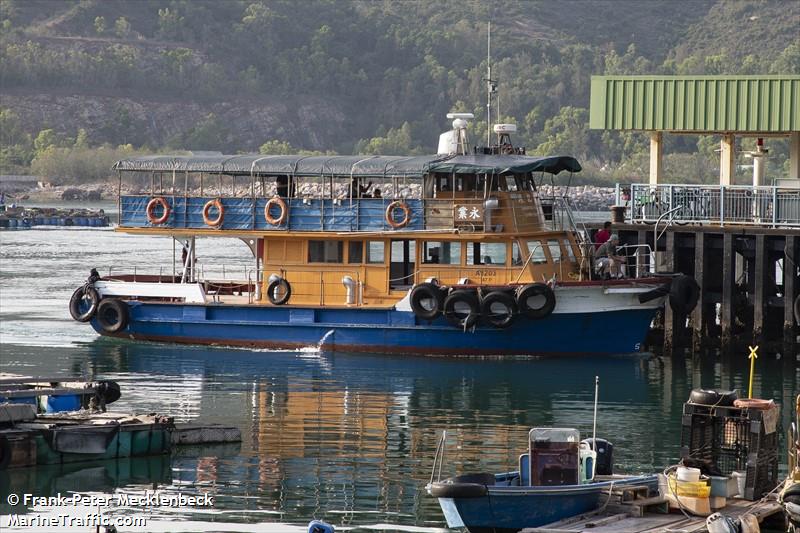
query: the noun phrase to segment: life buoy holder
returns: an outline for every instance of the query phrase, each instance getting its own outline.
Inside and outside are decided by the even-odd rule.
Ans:
[[[280,226],[286,219],[288,212],[287,206],[284,200],[278,196],[275,196],[268,200],[264,209],[264,215],[266,222],[274,226]],[[280,215],[277,217],[273,217],[270,211],[273,206],[278,206],[280,209]]]
[[[165,223],[168,219],[171,213],[171,209],[167,201],[162,197],[155,197],[149,201],[146,207],[146,214],[149,222],[154,225],[159,225]],[[160,206],[162,209],[162,216],[156,216],[156,208]]]
[[[385,218],[388,225],[395,229],[403,228],[408,225],[411,219],[411,211],[407,204],[404,202],[398,200],[391,203],[387,208],[385,214]],[[399,221],[395,220],[394,213],[396,209],[401,209],[403,213],[403,218]]]
[[[224,218],[225,210],[222,203],[218,198],[213,200],[210,200],[205,204],[202,212],[204,223],[210,227],[217,228],[222,225]],[[217,208],[217,214],[216,218],[211,219],[210,214],[212,208]]]

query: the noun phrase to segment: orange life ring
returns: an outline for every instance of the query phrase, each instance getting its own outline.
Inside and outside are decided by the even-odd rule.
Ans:
[[[281,224],[285,221],[288,212],[286,204],[283,199],[278,196],[275,196],[266,203],[264,210],[264,215],[266,222],[274,226],[277,226]],[[269,209],[274,205],[277,205],[280,209],[280,214],[277,218],[272,216]]]
[[[407,204],[399,200],[391,203],[386,209],[385,216],[386,221],[391,227],[396,229],[405,227],[411,221],[411,211]],[[402,209],[404,217],[400,222],[396,221],[393,215],[396,209]]]
[[[167,201],[162,197],[155,197],[149,201],[146,207],[146,212],[147,218],[151,224],[158,225],[165,223],[168,219],[171,213],[171,209]],[[161,206],[163,212],[161,216],[157,218],[155,211],[158,206]]]
[[[222,225],[224,218],[224,207],[219,199],[212,200],[209,200],[204,206],[202,214],[203,214],[203,219],[206,225],[216,228]],[[218,212],[217,217],[212,220],[209,215],[212,207],[216,208]]]

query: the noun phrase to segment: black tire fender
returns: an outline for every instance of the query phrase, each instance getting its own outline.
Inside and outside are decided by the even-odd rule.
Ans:
[[[437,498],[476,498],[485,496],[488,492],[486,485],[475,483],[457,483],[435,482],[430,485],[429,490],[430,495]]]
[[[473,327],[478,321],[480,317],[480,305],[476,293],[470,290],[457,290],[450,293],[444,300],[443,311],[445,318],[454,326],[465,329]],[[463,304],[468,306],[469,310],[466,316],[462,316],[463,312],[456,309],[457,304]]]
[[[267,296],[271,304],[276,305],[282,305],[288,302],[291,296],[291,286],[288,281],[283,278],[274,279],[268,286],[267,291]],[[278,298],[275,297],[275,290],[280,287],[282,288],[284,293],[282,297]]]
[[[535,283],[521,287],[517,292],[516,301],[519,312],[529,318],[536,319],[544,318],[551,314],[555,308],[556,302],[554,291],[548,285],[541,283]],[[543,296],[545,300],[543,305],[535,308],[530,306],[530,297]]]
[[[126,303],[116,298],[104,298],[99,304],[97,310],[96,319],[103,330],[110,333],[116,333],[126,328],[129,321],[129,311]]]
[[[738,400],[738,392],[735,390],[699,389],[693,389],[690,394],[689,401],[690,403],[702,405],[727,406],[732,406],[737,398]]]
[[[90,285],[85,285],[75,290],[70,298],[69,307],[69,312],[73,319],[79,322],[88,322],[93,318],[98,308],[100,301],[100,296],[96,289]],[[85,297],[90,301],[90,305],[88,309],[82,312],[80,306]]]
[[[669,299],[669,304],[673,312],[682,315],[687,315],[693,311],[697,304],[700,292],[700,288],[696,281],[692,277],[684,275],[680,275],[672,280],[670,288]]]
[[[800,325],[800,295],[799,295],[795,298],[794,305],[794,309],[795,319],[798,325]]]
[[[487,323],[496,328],[503,329],[510,327],[514,322],[517,316],[518,312],[517,302],[513,296],[506,291],[493,291],[486,295],[481,301],[481,315],[483,320]],[[493,312],[493,306],[505,306],[506,312],[498,315]]]
[[[412,290],[410,294],[410,307],[417,317],[426,320],[432,320],[438,316],[442,310],[444,301],[444,296],[440,287],[433,283],[427,282],[416,285]],[[429,309],[422,305],[423,301],[431,301],[431,308]]]
[[[121,390],[119,385],[117,382],[109,380],[104,380],[96,383],[97,396],[102,398],[105,403],[108,404],[115,402],[121,397]]]

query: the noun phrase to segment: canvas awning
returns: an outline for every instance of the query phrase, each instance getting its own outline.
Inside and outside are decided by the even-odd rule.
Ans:
[[[575,158],[567,156],[538,157],[514,155],[489,155],[477,154],[451,156],[433,155],[408,157],[400,156],[356,156],[234,155],[184,156],[161,155],[133,158],[118,161],[113,168],[122,171],[153,172],[198,172],[237,175],[275,175],[357,177],[381,177],[394,176],[419,177],[432,172],[455,173],[511,173],[544,172],[556,174],[564,170],[577,173],[582,168]]]

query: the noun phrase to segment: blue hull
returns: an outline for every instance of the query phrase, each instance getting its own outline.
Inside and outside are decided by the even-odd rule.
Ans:
[[[489,487],[487,496],[472,498],[440,498],[439,500],[449,524],[460,523],[472,533],[493,532],[516,532],[527,527],[538,527],[584,513],[595,509],[601,505],[610,486],[611,482],[599,482],[582,485],[542,487],[528,487],[512,486]],[[654,491],[657,486],[657,476],[641,476],[613,482],[615,487],[626,485],[649,485]]]
[[[489,326],[480,326],[473,331],[464,332],[454,327],[442,318],[429,322],[418,319],[410,312],[386,309],[308,308],[241,305],[158,303],[130,301],[130,323],[119,333],[111,334],[104,332],[94,318],[91,323],[98,333],[120,337],[152,341],[288,349],[317,346],[320,350],[382,353],[459,354],[503,355],[514,354],[542,355],[551,354],[617,354],[638,352],[657,309],[645,308],[589,313],[555,313],[541,320],[520,318],[508,329],[496,329]]]

